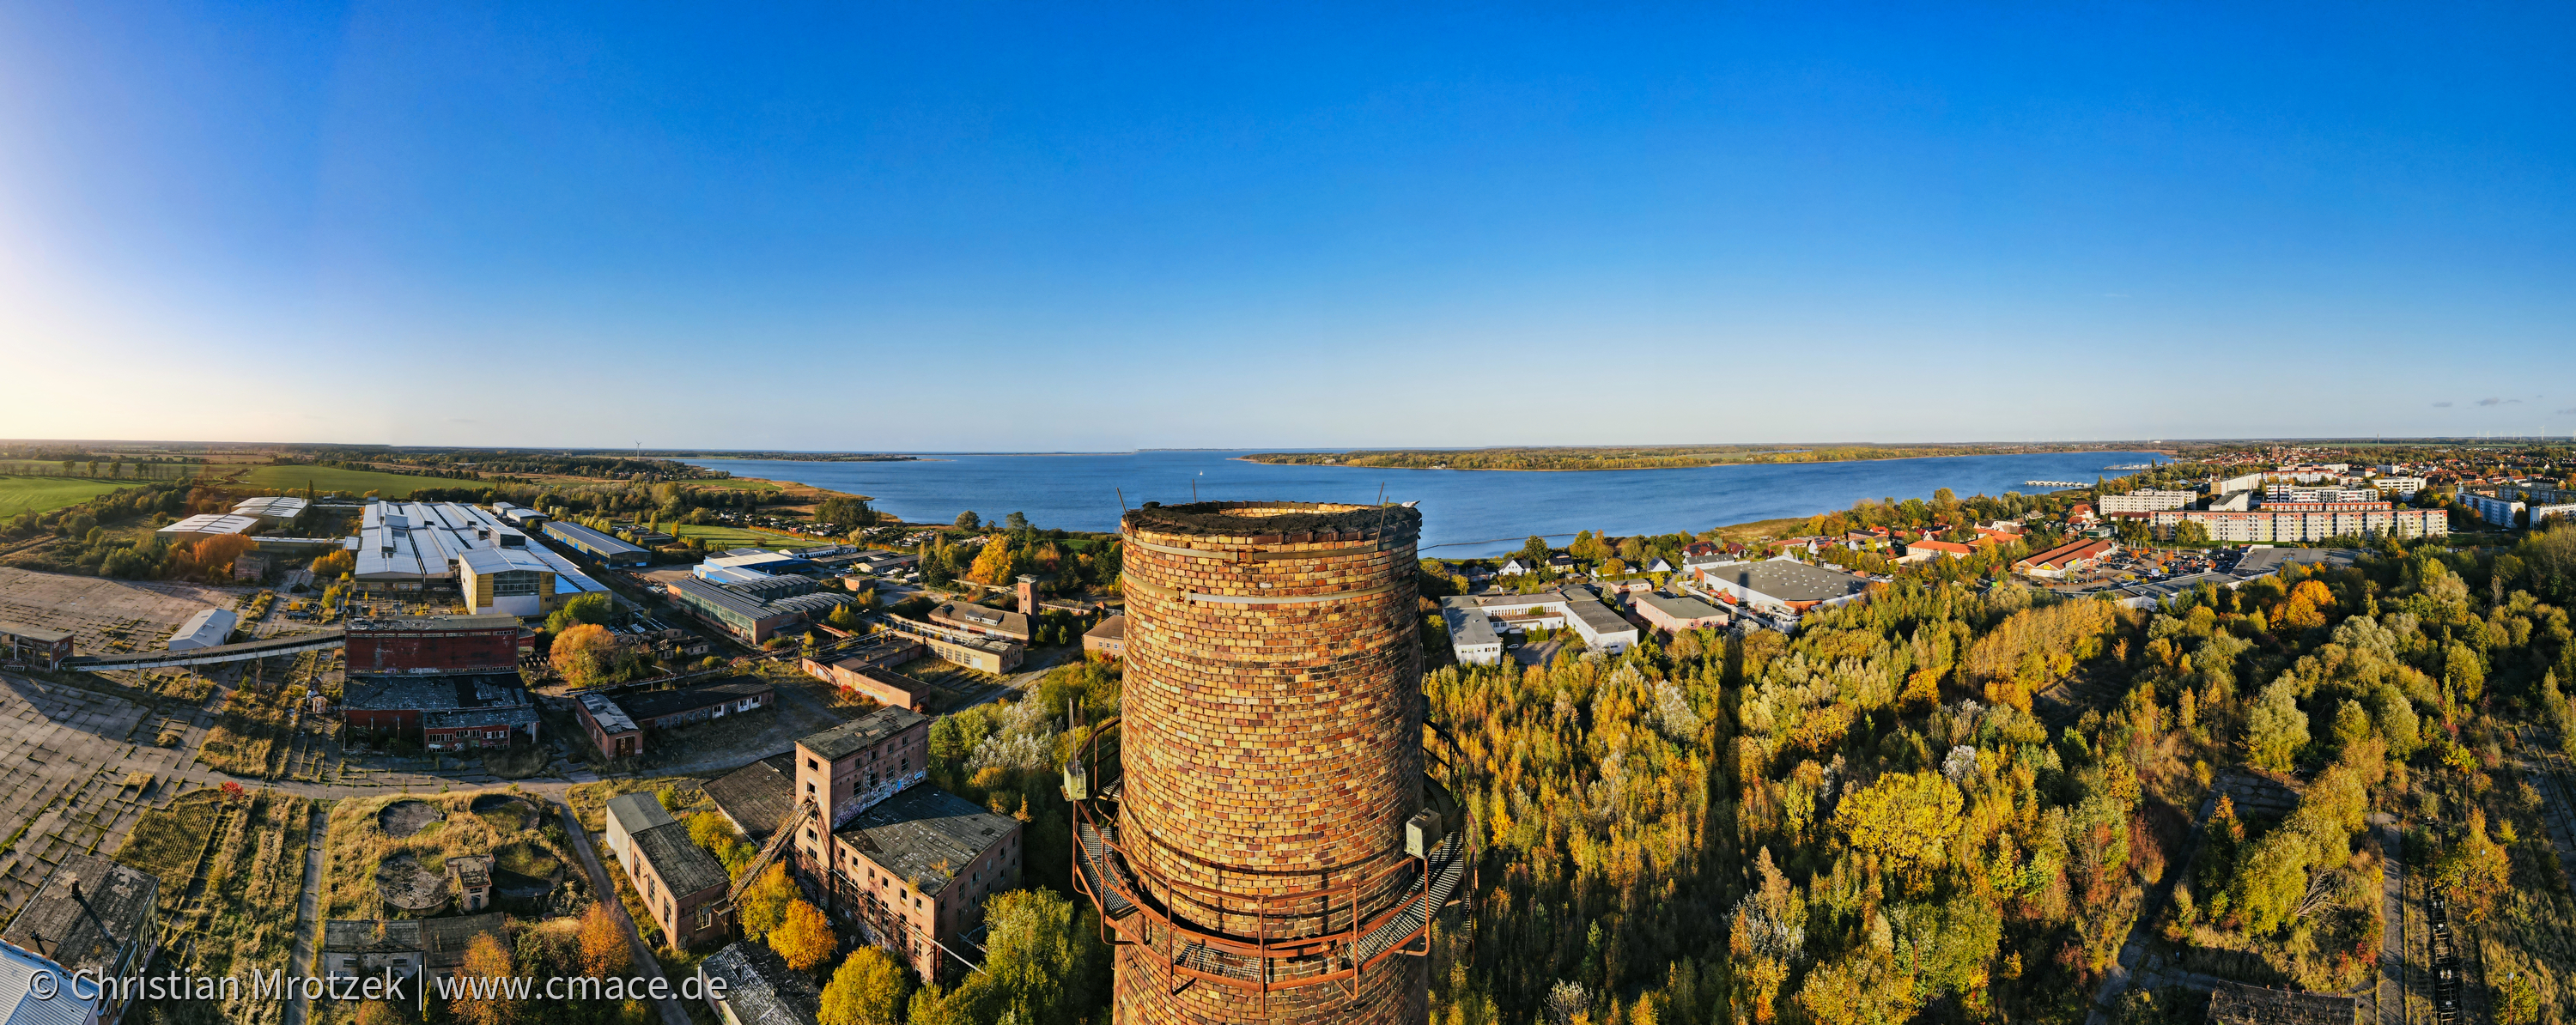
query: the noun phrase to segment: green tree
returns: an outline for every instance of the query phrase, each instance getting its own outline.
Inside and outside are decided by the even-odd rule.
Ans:
[[[1007,514],[1003,525],[1004,529],[1015,532],[1021,532],[1031,529],[1030,522],[1022,512],[1015,511]]]
[[[2443,669],[2443,682],[2449,692],[2465,703],[2475,703],[2481,695],[2486,674],[2484,667],[2476,651],[2465,644],[2455,641],[2446,648]]]
[[[582,624],[605,626],[612,623],[616,615],[616,607],[613,599],[605,593],[593,592],[577,596],[556,609],[547,620],[547,631],[559,636],[572,626]]]
[[[2298,706],[2295,695],[2295,683],[2290,675],[2285,674],[2264,688],[2246,718],[2248,761],[2258,767],[2278,772],[2289,772],[2298,752],[2310,739],[2306,714]]]
[[[960,513],[954,521],[954,525],[960,528],[971,530],[980,529],[981,521],[977,514],[970,510]]]
[[[894,1025],[903,1009],[907,986],[905,972],[882,950],[873,946],[860,946],[846,958],[822,992],[818,1025]]]
[[[1024,1025],[1072,1025],[1094,1016],[1106,995],[1108,958],[1094,913],[1086,907],[1079,912],[1068,899],[1046,890],[1014,890],[988,897],[985,905],[990,929],[983,971],[969,974],[944,995],[925,989],[914,994],[907,1020],[912,1025],[955,1025],[1011,1021]]]

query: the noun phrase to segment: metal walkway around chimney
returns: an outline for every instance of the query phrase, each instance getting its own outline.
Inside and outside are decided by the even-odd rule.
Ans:
[[[1106,915],[1113,919],[1122,918],[1135,911],[1135,907],[1120,889],[1104,885],[1099,866],[1108,858],[1108,843],[1115,843],[1114,826],[1106,843],[1099,829],[1086,821],[1078,823],[1079,840],[1084,852],[1078,862],[1092,893],[1099,895]]]
[[[94,673],[228,663],[310,651],[334,649],[344,646],[344,635],[341,628],[333,627],[324,630],[189,650],[140,652],[98,656],[75,656],[61,660],[61,670]]]
[[[1421,931],[1454,894],[1464,877],[1468,859],[1461,854],[1463,834],[1454,832],[1449,834],[1433,852],[1431,873],[1426,898],[1407,901],[1399,913],[1389,918],[1360,939],[1357,945],[1358,958],[1365,962]]]

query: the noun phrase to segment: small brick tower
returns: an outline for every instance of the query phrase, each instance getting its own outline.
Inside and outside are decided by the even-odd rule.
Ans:
[[[1018,603],[1018,611],[1025,616],[1037,616],[1040,611],[1036,594],[1036,584],[1038,580],[1037,576],[1022,574],[1016,578],[1016,592]]]
[[[1075,805],[1080,849],[1075,882],[1099,905],[1116,946],[1114,1020],[1124,1025],[1278,1022],[1422,1023],[1427,1018],[1427,922],[1457,890],[1466,857],[1427,806],[1422,740],[1421,653],[1414,581],[1420,513],[1404,506],[1208,502],[1133,510],[1123,519],[1127,649],[1118,779]],[[1090,793],[1080,768],[1068,772],[1068,794]]]

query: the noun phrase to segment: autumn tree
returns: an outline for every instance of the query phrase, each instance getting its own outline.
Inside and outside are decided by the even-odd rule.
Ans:
[[[811,972],[827,962],[837,950],[837,938],[824,914],[811,903],[799,898],[789,901],[780,925],[768,933],[767,942],[794,970]]]
[[[2506,850],[2487,835],[2487,823],[2484,810],[2473,805],[2460,841],[2444,854],[2435,867],[2434,878],[2436,885],[2451,897],[2453,906],[2472,924],[2483,922],[2491,913],[2498,898],[2509,886],[2510,862]]]
[[[977,556],[966,574],[967,579],[991,585],[1001,585],[1011,582],[1016,561],[1014,550],[1008,541],[998,539],[987,544]]]
[[[460,981],[474,979],[505,979],[516,975],[509,950],[491,935],[477,935],[468,943],[457,977]],[[450,1008],[456,1019],[468,1025],[509,1025],[519,1017],[516,1003],[500,995],[472,996],[469,991],[450,998]]]
[[[903,969],[879,947],[862,945],[846,958],[822,992],[818,1025],[892,1025],[899,1020],[906,994],[906,981]]]
[[[777,928],[783,921],[789,902],[798,898],[800,892],[790,877],[785,862],[772,862],[737,904],[737,920],[746,937],[759,938]]]
[[[314,579],[325,581],[338,579],[343,575],[354,571],[354,554],[348,551],[336,549],[312,561],[309,569]]]
[[[1890,868],[1907,869],[1940,863],[1948,841],[1962,826],[1959,816],[1964,801],[1958,789],[1939,772],[1883,775],[1876,783],[1846,798],[1835,811],[1835,821],[1856,849],[1878,855]]]
[[[580,624],[568,628],[554,639],[550,651],[550,660],[559,673],[574,686],[590,686],[602,681],[613,659],[616,647],[615,638],[604,627],[594,624]]]
[[[606,978],[625,971],[632,963],[632,952],[623,928],[608,911],[604,902],[594,902],[583,917],[577,932],[579,958],[582,971],[590,977]]]

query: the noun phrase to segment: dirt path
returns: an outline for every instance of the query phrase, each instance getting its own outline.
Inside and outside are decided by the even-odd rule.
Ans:
[[[591,879],[597,901],[608,909],[627,936],[637,969],[646,978],[663,979],[663,973],[650,947],[645,943],[619,897],[615,883],[598,860],[586,831],[566,804],[557,804],[558,814],[575,849]],[[692,1025],[685,1010],[674,996],[655,1002],[666,1025]]]
[[[2087,1025],[2112,1025],[2119,1002],[2131,984],[2133,975],[2145,959],[2147,943],[2152,934],[2152,924],[2163,908],[2176,884],[2198,849],[2207,821],[2214,812],[2217,800],[2224,791],[2223,785],[2211,789],[2196,813],[2182,848],[2183,856],[2171,862],[2162,879],[2149,889],[2114,964],[2107,972],[2093,997],[2093,1006],[2087,1018]]]
[[[290,956],[289,977],[311,976],[315,961],[316,934],[319,928],[319,890],[321,885],[327,820],[325,810],[317,804],[311,812],[305,874],[298,910],[297,928]],[[298,987],[284,1012],[283,1025],[303,1025],[308,1011],[307,1003]]]

